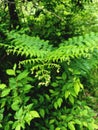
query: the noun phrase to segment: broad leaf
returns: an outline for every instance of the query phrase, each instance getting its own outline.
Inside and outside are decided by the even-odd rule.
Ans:
[[[74,85],[74,89],[77,96],[80,90],[80,86],[78,82],[75,82]]]
[[[67,99],[69,97],[70,93],[69,91],[65,91],[65,99]]]
[[[44,109],[40,109],[40,114],[44,119],[45,114],[45,110]]]
[[[10,93],[11,89],[7,88],[8,89],[4,89],[1,94],[1,97],[5,97],[6,96]]]
[[[40,117],[37,111],[30,111],[30,115],[34,118],[39,118]]]
[[[7,69],[6,72],[8,75],[15,76],[15,70],[11,69]]]
[[[0,84],[0,89],[4,89],[6,86],[6,84]]]
[[[75,126],[74,126],[73,122],[69,122],[68,124],[68,128],[71,130],[75,130]]]
[[[26,70],[22,72],[17,76],[17,81],[21,80],[27,77],[28,76],[28,72]]]

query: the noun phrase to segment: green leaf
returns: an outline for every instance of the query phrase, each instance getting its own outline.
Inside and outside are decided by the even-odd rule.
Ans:
[[[1,123],[0,126],[1,129],[3,127]]]
[[[62,98],[59,98],[57,101],[58,107],[60,108],[62,104],[63,101]]]
[[[67,129],[64,125],[63,127],[62,125],[61,130],[67,130]]]
[[[12,127],[12,129],[14,129],[17,130],[15,129],[19,130],[24,130],[25,126],[25,122],[23,118],[22,116],[22,118],[18,120],[13,122]],[[22,128],[23,128],[24,129],[22,129]]]
[[[55,130],[61,130],[58,126]]]
[[[67,76],[65,72],[62,74],[62,79],[65,80],[66,80]]]
[[[25,118],[25,120],[28,124],[29,125],[30,125],[30,121],[34,118],[30,115],[29,111],[28,113],[26,113],[24,120]]]
[[[70,115],[66,118],[67,123],[68,122],[70,121],[73,120],[73,118],[74,118],[72,114]]]
[[[50,125],[50,130],[54,130],[54,125],[52,125],[54,124]]]
[[[4,89],[6,86],[6,84],[0,84],[0,89]]]
[[[58,107],[58,105],[56,101],[54,104],[54,108],[57,109]]]
[[[15,129],[19,122],[18,123],[18,119],[17,121],[14,121],[12,125],[12,129]]]
[[[3,117],[3,113],[0,113],[0,121],[2,121]]]
[[[87,116],[88,114],[88,110],[86,109],[81,112],[81,113],[83,116]]]
[[[24,107],[28,110],[32,109],[33,103],[30,104]]]
[[[21,124],[18,124],[15,129],[16,130],[21,130]]]
[[[33,86],[29,84],[26,84],[23,89],[26,93],[27,92],[32,88],[33,88]]]
[[[67,99],[69,97],[70,93],[69,91],[65,91],[65,99]]]
[[[15,101],[11,106],[11,108],[15,111],[19,110],[19,101]]]
[[[88,126],[87,126],[89,130],[95,130],[95,129],[92,124],[93,123],[88,123]]]
[[[52,119],[49,121],[49,124],[53,124],[55,121],[56,120]]]
[[[73,122],[69,122],[68,124],[68,128],[71,130],[75,130],[75,128],[73,124]]]
[[[74,123],[81,125],[83,123],[78,119],[73,120],[76,122]]]
[[[40,117],[37,111],[31,111],[27,112],[25,116],[25,120],[28,124],[29,125],[30,125],[30,121],[35,118],[39,118]]]
[[[53,94],[54,92],[55,94],[55,91],[51,89],[49,89],[49,92]]]
[[[13,69],[15,71],[17,66],[15,63]]]
[[[11,69],[7,69],[6,72],[8,75],[15,76],[15,70]]]
[[[58,83],[54,82],[51,84],[53,87],[57,87],[58,85]]]
[[[5,97],[6,96],[10,93],[11,89],[7,88],[8,89],[4,89],[1,94],[1,97]]]
[[[15,78],[10,78],[9,81],[9,85],[12,89],[17,87],[17,83]]]
[[[83,87],[84,89],[83,84],[79,83],[81,84],[79,84],[81,89],[83,89]]]
[[[84,121],[82,122],[83,126],[87,127],[88,125],[86,121]]]
[[[63,101],[62,98],[58,98],[56,102],[54,102],[54,108],[57,109],[59,107],[60,108],[62,104]]]
[[[45,113],[44,109],[40,109],[40,112],[39,112],[42,117],[44,118],[45,114]]]
[[[17,81],[19,81],[27,77],[28,76],[28,72],[26,70],[22,72],[17,76]]]
[[[20,119],[21,118],[23,114],[23,111],[22,106],[15,114],[15,119]]]
[[[66,115],[62,115],[60,116],[62,120],[64,120],[68,117]]]
[[[30,115],[34,118],[39,118],[40,117],[37,111],[30,111]]]
[[[80,86],[78,82],[75,82],[74,85],[74,89],[76,94],[78,95],[78,94],[80,90]]]
[[[98,129],[98,125],[93,123],[93,125],[92,123],[93,128],[97,130]]]
[[[70,95],[69,97],[69,101],[73,104],[74,104],[74,97]]]

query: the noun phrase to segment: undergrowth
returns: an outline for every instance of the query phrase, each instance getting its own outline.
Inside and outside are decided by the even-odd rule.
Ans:
[[[0,43],[0,48],[5,48],[7,55],[21,56],[18,66],[14,65],[13,69],[11,68],[6,71],[8,75],[9,80],[7,86],[3,83],[0,84],[1,98],[0,102],[1,106],[1,116],[0,120],[1,124],[0,126],[2,130],[5,124],[4,130],[8,130],[12,129],[19,130],[24,129],[28,130],[32,129],[37,130],[35,129],[44,130],[93,130],[98,129],[98,125],[95,124],[95,120],[96,112],[92,110],[91,106],[88,105],[83,99],[83,95],[85,95],[85,90],[89,88],[88,83],[92,82],[89,75],[90,71],[98,67],[98,43],[97,45],[98,39],[98,33],[92,32],[83,36],[74,37],[67,40],[60,44],[59,48],[52,47],[54,46],[49,45],[48,41],[41,40],[37,37],[31,37],[27,35],[20,32],[15,32],[13,31],[8,34],[8,42],[4,44],[5,43]]]

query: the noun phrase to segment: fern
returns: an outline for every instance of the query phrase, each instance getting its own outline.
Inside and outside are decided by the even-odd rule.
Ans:
[[[31,64],[32,67],[31,68],[32,74],[35,70],[36,72],[36,76],[39,76],[38,79],[44,79],[46,82],[43,83],[47,84],[47,77],[49,78],[48,82],[50,82],[50,72],[51,68],[57,68],[59,73],[60,65],[59,63],[65,62],[69,63],[74,64],[75,67],[84,69],[85,70],[90,70],[86,68],[90,64],[90,68],[93,66],[98,65],[98,61],[97,63],[98,57],[96,57],[96,56],[98,52],[98,43],[97,45],[98,39],[98,33],[91,32],[90,34],[87,34],[83,36],[81,36],[70,38],[62,43],[60,45],[58,48],[53,48],[50,44],[49,46],[48,41],[46,41],[42,40],[37,37],[32,37],[28,36],[25,34],[22,35],[18,33],[12,31],[8,36],[10,42],[10,46],[9,44],[4,44],[0,43],[0,46],[6,48],[7,54],[13,53],[18,55],[25,56],[25,59],[19,63],[20,65],[23,64],[23,65],[27,64]],[[81,65],[77,64],[80,63],[81,63]],[[89,59],[85,61],[85,59]],[[92,63],[91,65],[90,63],[91,61]],[[82,64],[84,63],[85,65]]]
[[[94,49],[98,49],[98,44],[97,46],[98,38],[98,33],[94,33],[86,34],[87,35],[77,37],[69,38],[69,40],[64,42],[65,43],[61,43],[59,48],[56,49],[49,45],[47,41],[41,40],[37,37],[32,37],[25,35],[26,34],[20,35],[21,34],[11,32],[8,36],[11,41],[11,44],[9,45],[0,43],[0,46],[3,46],[7,48],[7,53],[11,53],[23,56],[24,55],[27,57],[25,58],[30,58],[30,60],[34,62],[32,59],[33,58],[34,60],[34,57],[36,62],[37,58],[44,58],[44,62],[45,60],[48,61],[66,61],[72,58],[84,57],[88,57],[94,50]],[[28,61],[30,62],[29,59]],[[27,61],[26,62],[27,64]]]

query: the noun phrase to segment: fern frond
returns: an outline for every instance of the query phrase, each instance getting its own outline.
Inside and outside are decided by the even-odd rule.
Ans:
[[[66,44],[67,45],[78,45],[79,46],[85,44],[86,41],[91,43],[91,41],[96,42],[98,41],[98,33],[91,32],[88,34],[86,34],[82,36],[78,36],[76,37],[70,38],[66,41],[65,41],[59,45],[61,46]]]
[[[23,65],[28,64],[32,64],[41,63],[43,60],[40,58],[29,58],[31,59],[27,59],[19,62],[21,63],[18,64]]]
[[[61,61],[68,61],[72,58],[85,57],[89,57],[90,55],[94,50],[96,47],[98,50],[98,44],[97,46],[98,38],[98,33],[93,33],[87,34],[83,36],[73,37],[74,38],[69,38],[69,40],[62,43],[58,49],[54,49],[49,45],[47,41],[40,40],[38,37],[31,37],[24,34],[25,35],[21,35],[17,33],[12,33],[12,31],[10,35],[9,36],[11,40],[12,38],[11,43],[13,45],[7,45],[3,44],[7,49],[7,53],[11,53],[23,56],[23,55],[30,59],[34,58],[35,60],[36,56],[38,58],[45,58],[43,59],[50,62],[51,61],[56,62]]]
[[[84,35],[85,36],[80,36],[71,38],[70,37],[68,41],[66,41],[60,45],[60,47],[52,52],[50,54],[47,59],[49,59],[51,62],[52,60],[57,62],[59,61],[63,62],[61,61],[67,61],[71,59],[72,58],[85,57],[89,57],[92,53],[95,50],[93,49],[98,49],[98,43],[97,45],[98,39],[98,33],[93,33],[92,31],[92,33]]]
[[[30,49],[31,48],[35,49],[40,50],[50,51],[52,48],[52,46],[48,44],[48,41],[41,40],[39,37],[32,37],[25,34],[20,35],[19,33],[15,32],[11,31],[13,32],[10,32],[10,34],[8,36],[11,41],[11,45],[20,46],[20,45],[24,47],[28,47]]]
[[[31,64],[32,67],[31,68],[32,73],[36,71],[36,76],[37,74],[42,81],[43,78],[43,84],[45,84],[49,83],[49,80],[47,82],[47,77],[49,78],[50,76],[50,72],[51,68],[55,67],[56,68],[59,70],[60,66],[60,63],[65,62],[76,65],[75,64],[75,62],[76,62],[78,66],[78,61],[80,58],[80,63],[83,63],[87,65],[83,65],[82,68],[83,69],[85,70],[85,68],[88,69],[84,66],[89,66],[88,63],[90,64],[90,60],[92,60],[93,62],[92,62],[91,66],[93,66],[98,65],[98,57],[95,56],[98,54],[98,33],[92,33],[81,36],[70,38],[66,41],[60,44],[61,45],[57,48],[54,48],[50,45],[49,45],[47,41],[42,40],[37,37],[31,37],[24,34],[25,35],[19,35],[21,34],[11,32],[9,35],[9,37],[11,44],[9,45],[0,43],[0,46],[6,48],[7,53],[9,54],[11,53],[16,55],[25,56],[25,60],[21,61],[20,60],[20,65],[23,64],[23,65],[27,64]],[[87,63],[83,60],[84,59],[86,59]],[[93,60],[91,59],[94,59],[94,61]]]
[[[96,47],[98,50],[98,45],[90,46],[92,45],[88,46],[84,45],[79,46],[73,45],[74,46],[70,45],[68,46],[64,45],[66,46],[62,46],[58,48],[58,49],[54,51],[49,54],[47,59],[50,61],[56,62],[61,61],[61,62],[66,61],[68,61],[73,58],[84,57],[90,57],[91,54],[94,50]]]

